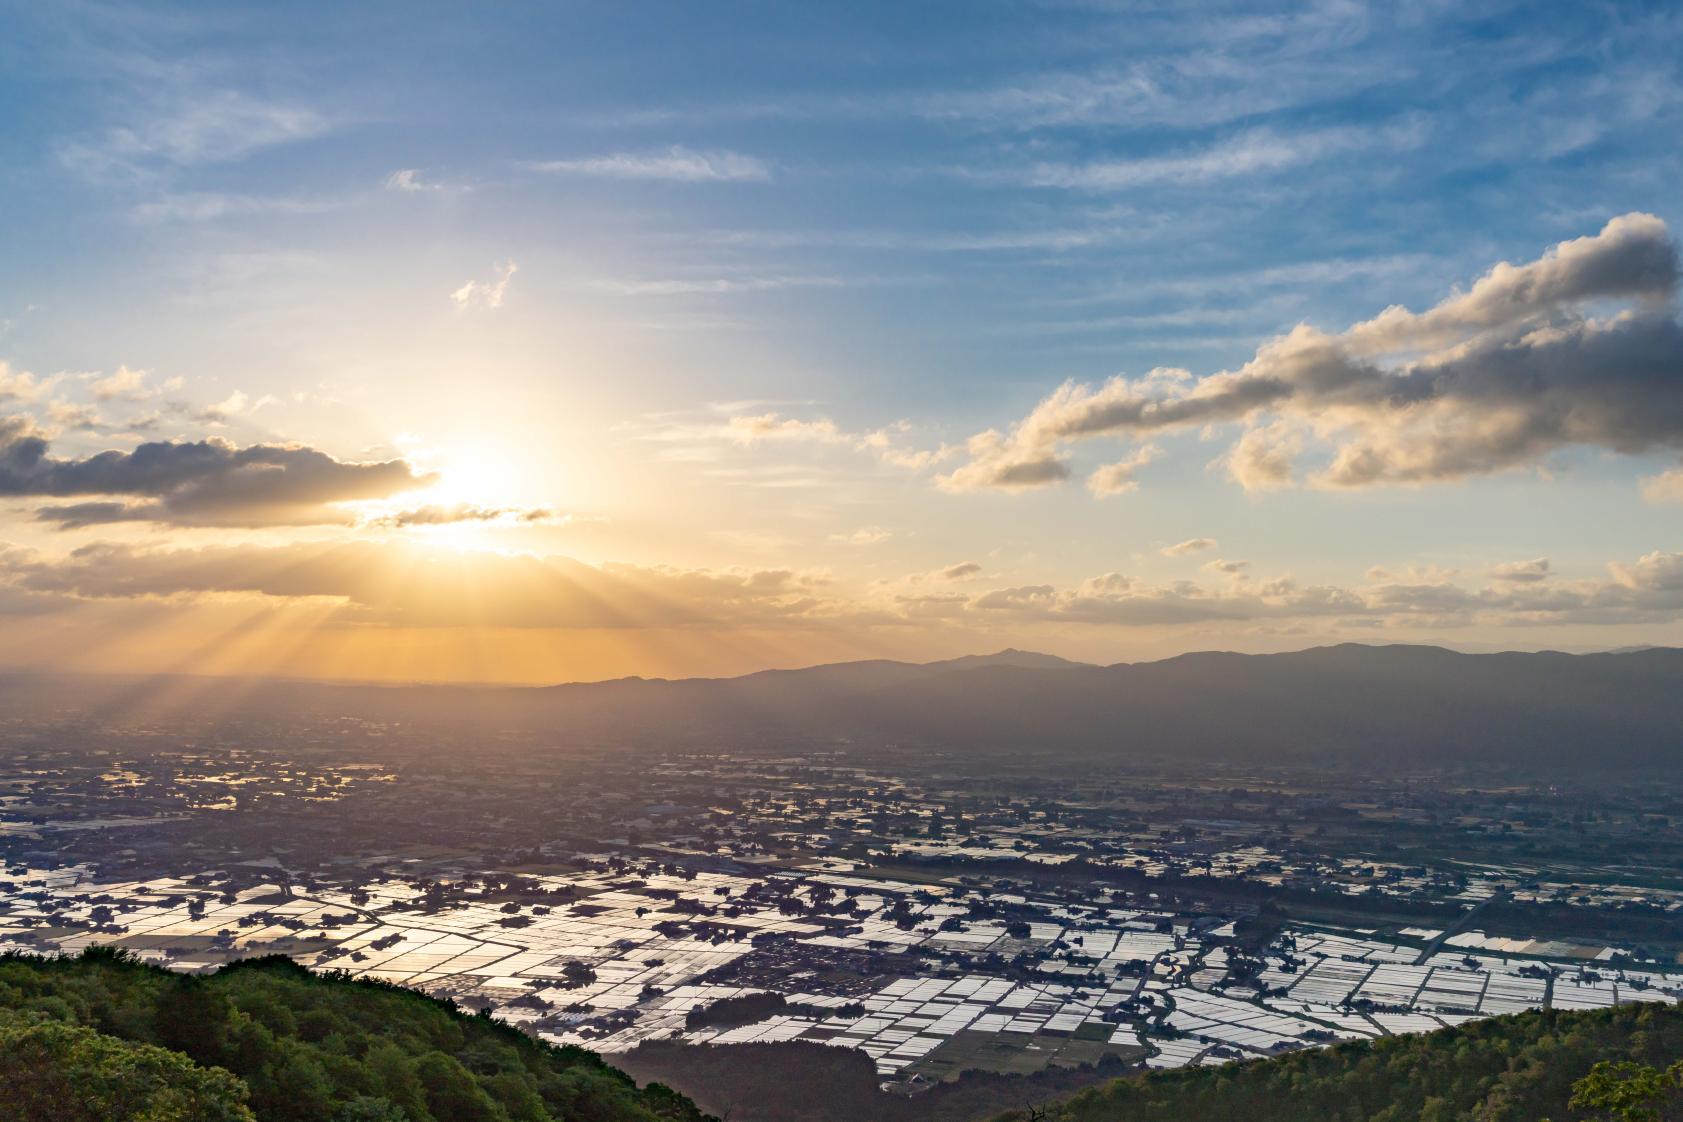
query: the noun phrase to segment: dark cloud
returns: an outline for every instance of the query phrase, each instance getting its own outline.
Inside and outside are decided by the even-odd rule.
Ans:
[[[425,506],[397,511],[373,519],[372,524],[399,528],[417,526],[430,526],[480,522],[500,522],[516,524],[533,524],[556,521],[558,515],[546,508],[489,507],[472,504],[430,504]]]
[[[329,504],[386,497],[432,482],[403,460],[350,463],[302,445],[237,445],[218,439],[184,442],[165,441],[142,443],[130,451],[105,451],[78,460],[53,457],[48,438],[25,416],[0,417],[0,495],[24,498],[129,497],[139,502],[93,501],[43,508],[38,516],[66,527],[125,521],[150,521],[184,525],[251,526],[345,522],[351,518]]]

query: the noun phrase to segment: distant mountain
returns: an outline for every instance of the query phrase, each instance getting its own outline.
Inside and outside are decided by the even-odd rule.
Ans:
[[[745,744],[817,738],[981,752],[1137,759],[1382,763],[1509,762],[1568,767],[1673,764],[1683,760],[1683,650],[1668,647],[1579,656],[1555,652],[1470,655],[1428,646],[1346,644],[1282,654],[1195,653],[1155,662],[1100,667],[1017,650],[924,664],[877,660],[762,672],[729,679],[619,680],[538,688],[340,686],[297,682],[233,683],[208,680],[134,680],[95,701],[87,683],[54,689],[37,679],[0,679],[0,713],[55,704],[115,712],[173,693],[202,700],[205,712],[283,716],[315,712],[414,722],[492,724],[544,730],[562,741]]]

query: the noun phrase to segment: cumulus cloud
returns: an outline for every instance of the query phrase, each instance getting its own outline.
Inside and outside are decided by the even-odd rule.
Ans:
[[[1632,564],[1616,564],[1609,566],[1614,578],[1620,586],[1639,592],[1674,592],[1683,591],[1683,554],[1673,552],[1655,551],[1643,556]]]
[[[940,567],[929,571],[910,574],[903,578],[905,583],[911,585],[952,583],[972,581],[983,574],[983,566],[970,560]]]
[[[1645,477],[1641,482],[1642,494],[1647,501],[1657,503],[1683,503],[1683,469],[1673,469],[1654,476]]]
[[[431,482],[405,461],[347,462],[303,445],[237,445],[218,439],[142,443],[130,451],[110,450],[74,460],[52,456],[48,439],[27,416],[0,417],[0,496],[35,499],[87,497],[90,501],[36,508],[35,517],[68,528],[105,522],[148,521],[187,525],[247,526],[347,522],[351,517],[331,504],[387,497]]]
[[[1401,576],[1381,568],[1373,569],[1365,586],[1301,585],[1289,577],[1229,581],[1217,588],[1185,580],[1155,585],[1120,573],[1103,574],[1066,590],[1046,583],[994,589],[972,597],[962,606],[961,614],[982,619],[1117,626],[1164,626],[1322,619],[1344,626],[1441,627],[1656,623],[1683,619],[1683,553],[1655,551],[1628,563],[1609,563],[1607,577],[1559,581],[1543,559],[1496,568],[1488,585],[1477,587],[1460,582],[1453,571],[1411,569]],[[1219,561],[1205,567],[1227,576],[1246,571],[1246,563]]]
[[[29,372],[16,370],[6,361],[0,359],[0,403],[9,402],[27,402],[34,401],[50,388],[52,379],[42,379]]]
[[[1162,548],[1160,552],[1165,556],[1182,556],[1215,548],[1218,544],[1217,540],[1209,537],[1194,537]]]
[[[1037,488],[1069,478],[1072,469],[1051,448],[1011,440],[995,429],[971,437],[965,448],[972,460],[936,480],[941,489],[956,491],[991,489],[1017,491]]]
[[[49,422],[59,430],[66,430],[91,432],[101,427],[102,422],[96,410],[87,405],[60,400],[55,400],[47,404],[46,413]]]
[[[582,158],[538,162],[532,165],[537,170],[555,174],[579,175],[632,180],[660,180],[678,182],[761,182],[771,179],[771,166],[758,158],[730,151],[699,151],[674,145],[663,151],[640,153],[618,153]]]
[[[1534,583],[1548,579],[1551,575],[1551,564],[1548,558],[1537,558],[1530,560],[1502,563],[1492,567],[1489,574],[1494,580],[1519,583]]]
[[[1020,586],[987,593],[972,600],[971,609],[982,614],[1004,614],[1043,621],[1126,626],[1150,626],[1365,613],[1363,601],[1349,591],[1331,587],[1299,588],[1287,579],[1252,588],[1213,590],[1185,580],[1166,585],[1149,585],[1113,573],[1070,590],[1061,590],[1049,585]]]
[[[119,367],[112,375],[90,381],[89,391],[95,399],[102,402],[116,400],[141,401],[153,395],[146,383],[148,371],[132,369],[125,365]]]
[[[1137,470],[1160,456],[1162,451],[1157,445],[1146,444],[1122,460],[1100,467],[1088,478],[1088,488],[1095,496],[1105,497],[1137,491],[1139,485],[1135,477]]]
[[[1247,491],[1277,490],[1290,487],[1295,483],[1294,465],[1303,448],[1305,437],[1302,427],[1290,421],[1280,421],[1272,424],[1248,427],[1226,454],[1216,462],[1225,468],[1229,477]]]
[[[511,259],[496,267],[493,278],[489,280],[469,280],[451,293],[451,299],[459,309],[479,308],[486,309],[495,309],[502,306],[513,277],[519,268]]]
[[[1431,483],[1537,465],[1558,449],[1582,445],[1630,454],[1658,448],[1683,449],[1683,333],[1671,302],[1678,282],[1678,255],[1662,219],[1635,212],[1611,220],[1598,234],[1561,243],[1527,265],[1498,264],[1470,288],[1419,314],[1396,305],[1338,335],[1304,325],[1265,343],[1242,368],[1196,377],[1186,370],[1161,368],[1136,379],[1118,377],[1098,386],[1064,383],[1008,432],[989,430],[971,439],[969,461],[940,480],[948,489],[1039,487],[1070,477],[1069,446],[1096,438],[1131,438],[1238,423],[1247,427],[1222,460],[1233,479],[1252,489],[1291,485],[1296,462],[1311,441],[1329,453],[1309,482],[1328,487]]]
[[[1155,583],[1113,571],[1067,587],[1042,582],[964,592],[952,582],[982,577],[968,561],[910,579],[914,587],[867,602],[832,593],[824,576],[787,569],[704,570],[662,566],[590,565],[562,557],[488,553],[442,554],[395,539],[341,540],[173,548],[99,542],[58,557],[0,543],[0,613],[72,610],[97,602],[149,601],[184,606],[234,597],[269,605],[308,604],[345,624],[403,627],[728,628],[901,625],[914,621],[989,627],[1071,626],[1076,627],[1294,626],[1438,628],[1580,624],[1647,624],[1683,620],[1683,553],[1655,551],[1630,562],[1610,564],[1604,577],[1466,583],[1443,571],[1375,572],[1366,585],[1303,585],[1287,576],[1202,583],[1186,580]]]

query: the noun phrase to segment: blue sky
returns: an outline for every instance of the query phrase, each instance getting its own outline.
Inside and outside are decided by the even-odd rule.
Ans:
[[[18,612],[43,622],[68,611],[125,653],[187,650],[237,619],[336,605],[310,643],[340,643],[367,599],[328,580],[304,597],[264,590],[249,575],[186,579],[205,551],[362,549],[475,551],[635,575],[659,601],[686,604],[693,578],[715,603],[614,623],[498,621],[515,656],[464,669],[451,627],[396,612],[379,625],[430,652],[386,674],[530,678],[737,669],[855,653],[938,654],[1016,642],[1109,661],[1213,645],[1264,649],[1360,635],[1481,647],[1675,641],[1678,609],[1668,602],[1683,430],[1647,422],[1677,408],[1675,269],[1683,107],[1683,8],[1676,4],[1161,5],[1099,3],[340,5],[5,4],[0,56],[0,372],[16,381],[0,412],[24,418],[66,463],[142,444],[309,448],[335,467],[399,462],[416,491],[299,491],[322,508],[185,514],[203,480],[77,494],[104,512],[44,516],[45,483],[18,483],[1,527]],[[1371,353],[1387,379],[1450,361],[1455,347],[1496,347],[1441,396],[1402,406],[1391,380],[1361,407],[1304,390],[1198,424],[1084,422],[1070,413],[1215,391],[1303,324],[1359,366],[1363,325],[1395,304],[1417,313],[1467,293],[1499,262],[1546,264],[1585,237],[1619,269],[1648,268],[1504,320]],[[1597,368],[1525,399],[1532,372],[1491,372],[1536,332],[1599,324],[1633,336],[1601,342],[1632,387],[1614,409]],[[68,558],[95,545],[164,580],[111,590],[61,579]],[[1492,573],[1546,558],[1543,577]],[[406,521],[362,501],[433,512]]]

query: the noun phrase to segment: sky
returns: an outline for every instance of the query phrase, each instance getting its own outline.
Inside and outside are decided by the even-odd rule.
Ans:
[[[1193,4],[1081,0],[1005,3],[24,4],[0,3],[0,668],[509,683],[724,674],[853,658],[929,659],[1017,646],[1108,664],[1205,649],[1283,650],[1344,641],[1441,643],[1461,650],[1683,645],[1683,355],[1677,246],[1683,213],[1683,4]]]

